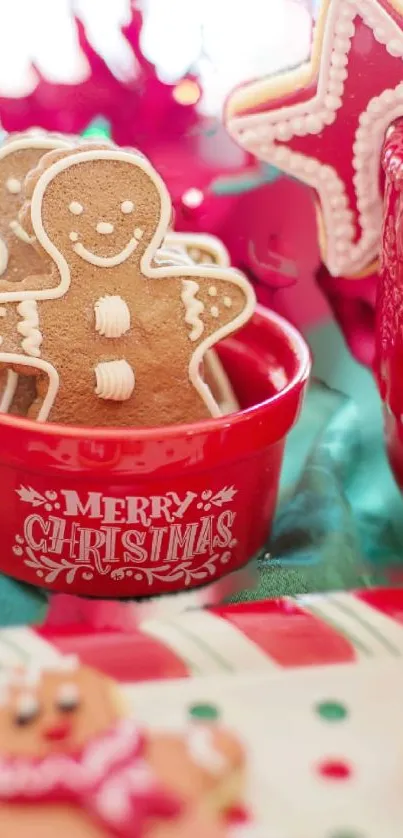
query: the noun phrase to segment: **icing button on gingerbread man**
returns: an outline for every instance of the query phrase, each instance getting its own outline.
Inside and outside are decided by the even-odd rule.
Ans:
[[[35,235],[35,246],[52,262],[51,275],[28,277],[16,289],[0,280],[0,308],[14,302],[25,319],[15,331],[13,317],[1,319],[0,363],[38,372],[38,397],[29,414],[37,419],[87,425],[156,425],[195,420],[220,415],[219,408],[200,373],[204,353],[218,341],[242,326],[252,315],[255,302],[254,292],[245,278],[237,272],[213,266],[158,264],[153,260],[171,220],[171,202],[163,181],[145,158],[133,152],[91,145],[45,156],[27,182],[28,201],[19,218],[28,235]]]

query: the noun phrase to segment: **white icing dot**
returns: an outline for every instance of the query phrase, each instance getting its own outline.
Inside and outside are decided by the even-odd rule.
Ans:
[[[232,301],[230,297],[229,296],[225,296],[223,300],[224,306],[228,308],[231,308],[232,306]]]
[[[210,286],[208,290],[209,295],[213,297],[217,296],[217,288],[214,286]]]
[[[123,214],[130,214],[134,209],[134,205],[132,201],[128,200],[121,202],[120,208]]]
[[[6,187],[9,193],[14,194],[16,194],[20,193],[21,189],[21,181],[15,178],[11,177],[6,181]]]
[[[306,121],[307,128],[310,133],[319,133],[322,129],[322,122],[319,116],[315,114],[311,114],[307,116]]]
[[[285,122],[279,122],[275,129],[275,133],[276,137],[284,141],[288,141],[292,136],[292,128],[290,122],[283,121]]]
[[[96,229],[99,234],[103,234],[107,235],[112,233],[114,229],[114,228],[113,224],[106,222],[102,222],[102,221],[97,223],[96,228]]]
[[[78,202],[74,201],[69,204],[69,208],[70,212],[74,215],[80,215],[83,211],[83,206]]]
[[[325,125],[331,125],[336,119],[336,113],[332,110],[326,110],[321,113],[321,117]]]
[[[388,53],[394,57],[401,57],[403,54],[403,42],[396,39],[393,39],[386,44],[386,49]]]
[[[137,240],[141,240],[142,237],[144,232],[141,228],[136,228],[134,231],[134,236]]]
[[[74,242],[78,240],[78,233],[73,231],[69,233],[69,236],[70,240]]]
[[[217,318],[219,315],[219,310],[217,306],[212,306],[210,310],[211,315],[212,317]]]
[[[346,55],[335,52],[333,52],[331,59],[331,64],[335,67],[343,67],[347,66],[348,60]]]
[[[312,158],[308,158],[305,162],[304,169],[307,174],[312,174],[316,172],[320,165],[316,160]]]
[[[282,164],[284,165],[290,163],[291,154],[291,150],[284,146],[281,146],[275,149],[274,155],[274,159],[276,163],[280,165]]]
[[[297,117],[292,119],[290,123],[293,131],[297,136],[304,136],[307,132],[305,120],[301,117]]]
[[[324,101],[325,107],[329,109],[330,110],[335,110],[339,109],[342,105],[342,101],[340,97],[330,94],[325,97]]]

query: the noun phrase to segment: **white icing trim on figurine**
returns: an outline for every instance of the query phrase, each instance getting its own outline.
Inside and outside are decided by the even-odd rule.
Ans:
[[[381,226],[382,204],[378,181],[379,153],[384,137],[385,129],[395,118],[403,115],[403,98],[400,84],[393,90],[388,90],[368,103],[367,109],[360,115],[354,147],[353,165],[356,172],[354,183],[357,200],[357,225],[362,231],[357,242],[354,214],[349,205],[344,183],[334,168],[276,143],[280,141],[286,142],[295,136],[319,133],[336,119],[336,112],[342,105],[345,82],[348,76],[348,58],[355,29],[354,18],[358,15],[372,31],[374,38],[385,47],[390,55],[403,59],[403,32],[386,10],[373,0],[332,0],[326,5],[324,29],[316,94],[307,102],[251,115],[229,117],[228,127],[232,135],[249,151],[314,188],[320,196],[326,233],[325,260],[330,273],[335,276],[357,274],[378,256]],[[242,98],[237,93],[237,109]],[[370,142],[369,150],[365,139]]]
[[[43,337],[39,328],[39,316],[36,300],[25,300],[16,307],[18,312],[24,319],[17,324],[17,330],[19,334],[23,336],[22,348],[26,354],[35,357],[40,357],[40,347],[43,341]]]
[[[100,399],[115,401],[127,401],[131,396],[135,387],[135,375],[133,369],[125,359],[112,361],[100,362],[95,368],[96,384],[95,393]]]
[[[0,236],[0,276],[6,271],[8,264],[8,249],[7,245]]]
[[[78,256],[94,266],[108,268],[115,267],[123,263],[133,254],[137,247],[139,242],[137,238],[133,236],[123,250],[116,254],[110,257],[102,257],[88,250],[79,242],[73,245],[73,249]]]
[[[52,364],[40,358],[33,358],[26,355],[15,353],[0,352],[0,364],[15,365],[29,367],[46,374],[49,380],[49,386],[44,400],[38,413],[37,421],[46,421],[53,406],[59,387],[59,374]]]
[[[231,263],[229,252],[221,240],[214,236],[206,234],[186,233],[172,231],[168,233],[165,239],[164,246],[175,248],[184,248],[186,252],[191,247],[210,253],[212,257],[212,264],[216,264],[221,267],[230,267]]]
[[[23,228],[19,222],[15,220],[11,220],[9,223],[9,227],[16,237],[22,241],[27,244],[32,244],[35,240],[35,236],[29,236],[27,232]]]
[[[7,372],[7,378],[6,385],[1,396],[0,403],[0,413],[7,413],[13,401],[16,391],[18,383],[18,374],[10,368]]]
[[[182,283],[183,289],[181,294],[181,298],[186,310],[185,317],[185,322],[193,328],[189,335],[190,341],[197,341],[204,331],[204,325],[200,317],[204,310],[204,304],[196,298],[200,288],[198,283],[192,280],[183,279]]]
[[[227,375],[220,359],[217,353],[213,348],[206,352],[203,360],[206,371],[208,370],[211,376],[214,380],[215,385],[214,389],[217,395],[217,400],[220,412],[220,415],[228,415],[239,410],[239,406]]]
[[[126,302],[119,296],[111,296],[107,295],[102,297],[96,302],[94,307],[95,313],[95,328],[98,333],[108,338],[118,338],[125,334],[130,329],[131,321],[129,308]]]
[[[20,193],[21,191],[22,185],[20,180],[16,178],[12,177],[11,177],[7,179],[6,184],[6,188],[9,193],[15,195]]]

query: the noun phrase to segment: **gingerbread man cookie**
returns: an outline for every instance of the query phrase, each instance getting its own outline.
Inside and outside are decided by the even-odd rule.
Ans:
[[[19,223],[18,216],[24,200],[23,184],[26,176],[30,170],[35,168],[43,155],[51,149],[68,148],[73,144],[70,139],[37,131],[14,134],[7,137],[0,149],[0,275],[2,279],[18,282],[37,272],[43,272],[43,259],[40,253],[33,248],[31,238]]]
[[[246,278],[234,271],[207,266],[154,265],[153,259],[171,220],[171,202],[164,183],[148,161],[136,153],[92,145],[45,156],[27,183],[28,202],[19,218],[28,235],[34,235],[37,247],[52,259],[51,276],[29,277],[16,287],[0,280],[0,306],[7,310],[0,327],[0,364],[38,371],[38,399],[29,413],[34,418],[85,425],[163,425],[220,415],[219,407],[199,372],[204,353],[218,341],[241,327],[254,313],[255,296]]]
[[[3,672],[0,696],[0,834],[9,838],[53,838],[55,833],[60,838],[224,838],[225,833],[218,819],[209,811],[196,787],[192,795],[174,790],[152,766],[147,754],[146,733],[133,720],[122,717],[115,684],[96,671],[83,667],[73,658],[62,658],[48,668],[33,668],[11,674]],[[167,752],[163,740],[157,751],[163,764]],[[179,768],[181,775],[187,770],[186,758]]]
[[[33,130],[22,133],[8,135],[0,149],[0,277],[12,282],[19,282],[27,276],[37,272],[43,272],[44,266],[43,257],[35,250],[29,237],[19,223],[18,216],[24,200],[23,182],[30,169],[35,168],[43,154],[52,149],[70,147],[73,141],[38,130]],[[11,412],[21,415],[28,409],[32,386],[32,382],[22,380],[18,382],[16,376],[11,371],[0,376],[0,412],[3,412],[2,401]]]

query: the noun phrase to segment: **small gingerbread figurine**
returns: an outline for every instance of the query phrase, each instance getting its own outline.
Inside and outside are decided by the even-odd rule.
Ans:
[[[26,181],[27,201],[19,220],[29,236],[34,236],[39,251],[52,260],[51,275],[29,277],[16,287],[0,280],[1,342],[0,363],[18,369],[38,372],[37,398],[29,412],[31,418],[84,425],[151,426],[198,420],[221,414],[218,406],[199,371],[205,352],[223,338],[241,327],[253,315],[255,299],[251,286],[241,274],[228,269],[206,266],[155,265],[153,258],[165,236],[171,217],[171,202],[163,181],[145,158],[133,152],[93,145],[45,155]]]
[[[229,773],[228,744],[218,743],[195,742],[185,737],[165,737],[157,733],[150,735],[132,720],[123,716],[116,686],[100,673],[82,666],[73,658],[62,658],[49,667],[4,674],[0,702],[0,834],[6,838],[77,838],[225,838],[224,820],[218,816],[221,807],[213,803],[208,795]],[[169,771],[170,759],[175,770]]]

